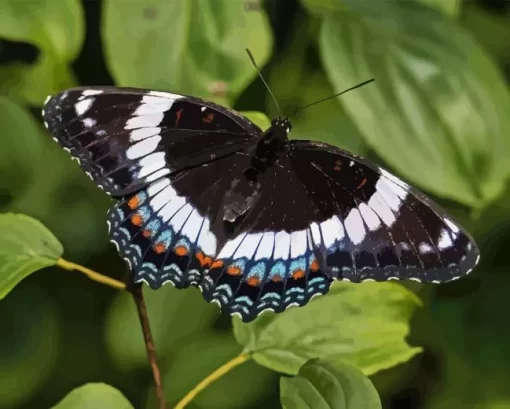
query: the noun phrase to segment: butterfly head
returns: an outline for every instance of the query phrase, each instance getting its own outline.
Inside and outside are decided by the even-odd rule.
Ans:
[[[285,134],[289,134],[292,129],[292,125],[288,117],[280,117],[273,119],[271,122],[271,127],[276,131],[285,131]]]

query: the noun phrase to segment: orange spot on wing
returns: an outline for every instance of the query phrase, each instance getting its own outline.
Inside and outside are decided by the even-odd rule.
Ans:
[[[240,268],[236,266],[229,266],[227,269],[227,274],[234,276],[238,276],[242,273]]]
[[[182,108],[180,109],[176,112],[176,118],[175,127],[177,128],[179,124],[179,120],[180,121],[183,109]]]
[[[206,267],[206,266],[210,267],[212,263],[212,261],[211,257],[205,256],[203,252],[197,252],[196,255],[196,257],[202,267]]]
[[[146,229],[147,230],[143,230],[142,233],[142,235],[147,238],[151,236],[152,234],[152,232],[151,231]]]
[[[259,286],[260,282],[260,280],[257,276],[253,276],[248,279],[247,282],[248,285],[256,287]]]
[[[136,226],[141,226],[143,223],[143,219],[140,215],[136,213],[137,214],[132,215],[131,218],[131,223]]]
[[[136,209],[134,208],[138,207],[140,201],[139,200],[138,196],[134,195],[136,196],[131,197],[128,202],[128,207],[131,209]]]
[[[205,123],[211,123],[214,119],[214,114],[210,112],[203,116],[202,121]]]
[[[356,189],[358,190],[366,184],[367,180],[367,178],[364,178],[361,182]]]
[[[334,168],[332,168],[336,171],[340,171],[341,169],[342,162],[339,160],[338,160],[334,162],[335,164]]]
[[[273,282],[280,282],[282,281],[282,277],[279,275],[277,274],[273,276],[272,279]]]
[[[310,268],[310,270],[314,272],[319,270],[319,268],[320,268],[318,263],[317,260],[315,260],[311,263]]]
[[[304,277],[305,275],[305,274],[304,270],[300,269],[296,270],[292,273],[292,278],[295,279],[300,279]]]
[[[174,251],[177,256],[186,256],[189,252],[187,248],[183,246],[179,246],[175,248]]]
[[[224,264],[225,263],[221,260],[215,260],[211,265],[211,269],[214,268],[222,268]]]
[[[154,251],[158,254],[161,254],[165,252],[166,250],[166,246],[162,243],[158,243],[153,246]]]

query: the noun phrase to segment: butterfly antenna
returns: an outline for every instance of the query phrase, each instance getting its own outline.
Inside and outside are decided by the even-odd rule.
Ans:
[[[249,49],[246,49],[246,50],[251,61],[254,66],[257,70],[259,76],[266,88],[274,102],[278,111],[280,117],[281,116],[282,116],[279,105],[269,86],[263,77],[261,71],[257,65],[252,54]]]
[[[295,111],[292,115],[293,116],[298,112],[304,109],[312,106],[329,100],[337,97],[343,94],[365,85],[374,81],[376,80],[374,79],[370,79],[356,85],[348,89],[334,95],[318,101],[311,103],[300,108]]]

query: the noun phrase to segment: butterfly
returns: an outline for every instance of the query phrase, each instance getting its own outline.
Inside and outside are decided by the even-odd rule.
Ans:
[[[302,140],[288,140],[292,125],[287,117],[276,117],[265,132],[237,111],[197,98],[167,92],[130,88],[106,87],[70,88],[48,98],[43,109],[44,123],[55,139],[78,162],[89,177],[116,201],[107,216],[110,238],[131,269],[134,283],[145,282],[154,290],[169,282],[178,288],[199,287],[205,299],[216,303],[225,311],[249,323],[264,311],[282,312],[291,306],[304,306],[316,295],[327,293],[334,279],[354,282],[400,280],[439,283],[457,279],[470,272],[478,263],[479,252],[472,238],[437,205],[417,190],[378,166],[358,156],[328,144]]]

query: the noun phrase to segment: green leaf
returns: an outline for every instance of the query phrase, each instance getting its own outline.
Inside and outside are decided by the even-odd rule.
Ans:
[[[0,3],[0,37],[13,41],[30,43],[39,49],[40,53],[38,60],[32,65],[14,63],[0,68],[0,93],[23,98],[36,105],[42,105],[46,96],[66,87],[71,86],[74,82],[69,65],[77,56],[81,48],[84,37],[84,16],[79,0],[55,0],[50,2],[43,0],[35,0],[28,2],[21,2],[17,0],[5,0]]]
[[[510,43],[510,13],[494,13],[483,7],[483,4],[472,2],[466,2],[463,6],[461,24],[471,33],[487,52],[504,65],[506,60],[509,56],[508,44]]]
[[[187,345],[191,340],[208,333],[219,314],[218,309],[213,305],[206,303],[197,289],[191,289],[187,291],[179,290],[172,286],[168,285],[156,291],[144,287],[144,294],[154,339],[160,356],[167,356]],[[114,300],[106,316],[105,331],[105,338],[108,351],[118,366],[124,369],[140,367],[145,367],[147,362],[145,346],[134,302],[131,295],[126,292],[120,292]]]
[[[282,377],[280,381],[280,395],[283,409],[382,409],[379,396],[371,381],[356,368],[345,363],[337,363],[334,367],[325,362],[310,360],[299,371],[298,375],[292,378]]]
[[[32,273],[40,269],[56,264],[63,252],[63,248],[61,244],[45,226],[38,221],[30,217],[19,214],[0,214],[0,229],[3,233],[0,236],[0,300],[4,298],[20,281]]]
[[[201,97],[230,105],[257,74],[246,53],[246,47],[251,50],[259,66],[263,66],[269,58],[272,40],[268,19],[263,9],[248,9],[243,2],[223,0],[155,1],[151,3],[119,0],[106,0],[104,11],[104,24],[102,29],[108,66],[118,84],[168,90]]]
[[[261,365],[282,373],[295,374],[306,361],[313,358],[324,359],[332,363],[346,361],[355,365],[368,375],[406,361],[422,350],[417,347],[410,347],[405,340],[409,332],[409,320],[420,301],[415,295],[398,284],[390,283],[364,283],[358,284],[335,282],[327,295],[313,300],[304,308],[292,308],[280,314],[267,313],[252,323],[245,324],[234,316],[234,333],[237,340],[244,347],[245,351],[253,354],[253,359]]]
[[[334,0],[301,0],[301,2],[306,9],[311,13],[316,14],[326,14],[332,12],[337,12],[345,9],[346,7],[344,1]]]
[[[472,408],[481,409],[504,408],[510,406],[510,391],[508,387],[510,376],[510,349],[510,328],[506,323],[510,282],[506,270],[502,270],[503,274],[487,271],[480,271],[474,276],[449,285],[441,291],[437,290],[434,298],[430,300],[432,326],[427,343],[431,344],[430,349],[434,349],[441,353],[443,358],[440,370],[441,387],[431,394],[426,405],[426,409]]]
[[[25,283],[13,291],[4,299],[0,301],[0,321],[2,325],[0,329],[0,408],[20,408],[34,397],[47,383],[53,374],[62,346],[61,316],[54,299],[41,289],[29,283]],[[0,246],[0,251],[3,251],[3,242]]]
[[[264,131],[271,126],[271,120],[263,113],[255,111],[244,111],[240,113],[245,116],[253,122],[260,128]]]
[[[461,0],[415,0],[420,3],[431,8],[433,8],[444,14],[446,17],[454,18],[458,17],[461,7]]]
[[[293,129],[290,135],[292,139],[315,140],[331,144],[342,148],[359,155],[366,154],[366,147],[362,137],[350,118],[337,100],[331,100],[320,104],[321,106],[307,108],[302,111],[293,122]],[[309,72],[306,76],[306,88],[301,92],[302,98],[302,106],[331,96],[335,93],[325,75],[322,71]]]
[[[0,137],[3,145],[0,151],[0,212],[10,212],[26,214],[39,220],[53,232],[63,244],[69,257],[77,261],[86,254],[87,258],[94,252],[103,251],[108,244],[104,214],[112,200],[88,178],[78,164],[70,159],[70,155],[51,139],[51,137],[26,109],[7,98],[0,96]]]
[[[240,348],[231,334],[226,335],[214,334],[202,335],[180,349],[163,376],[165,393],[168,402],[176,402],[207,376],[240,353]],[[265,400],[273,391],[270,384],[275,383],[277,378],[275,374],[251,361],[248,361],[233,369],[213,383],[196,397],[193,401],[196,405],[205,409],[236,409],[244,407],[259,407],[258,403]],[[235,391],[235,393],[226,393],[226,391]],[[147,405],[147,409],[152,407]]]
[[[510,95],[501,75],[494,64],[477,44],[459,27],[453,24],[436,12],[415,2],[362,2],[346,1],[350,11],[325,14],[319,41],[324,65],[337,92],[370,78],[376,78],[375,83],[345,95],[340,100],[369,145],[393,168],[411,182],[437,195],[480,208],[501,194],[510,171]]]
[[[51,409],[90,409],[94,408],[123,409],[133,409],[133,407],[128,400],[124,397],[122,393],[113,387],[103,383],[89,383],[71,391],[66,397]]]
[[[317,14],[324,14],[334,12],[340,12],[348,10],[350,0],[300,0],[310,13]],[[412,1],[423,4],[440,12],[447,16],[454,18],[458,16],[460,9],[460,0],[406,0],[412,3]]]

